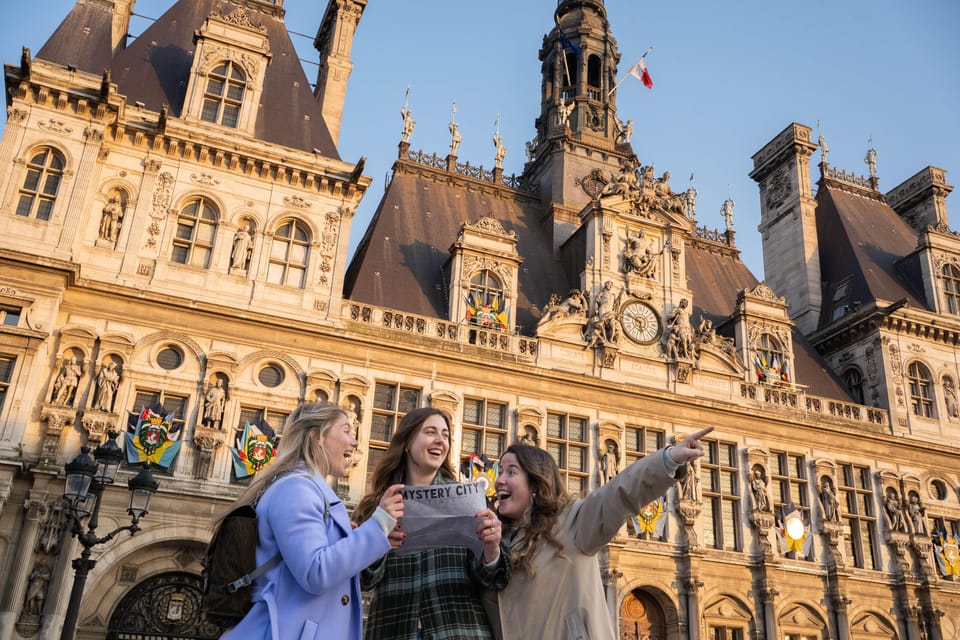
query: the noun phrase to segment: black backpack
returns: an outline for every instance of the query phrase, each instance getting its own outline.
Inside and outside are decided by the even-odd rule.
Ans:
[[[237,625],[251,607],[251,586],[255,579],[280,562],[282,557],[279,552],[260,566],[256,566],[256,549],[258,538],[256,503],[241,505],[230,511],[217,527],[204,555],[202,572],[203,584],[202,606],[206,619],[211,623],[225,629]],[[329,507],[325,494],[321,491],[324,501],[324,523],[329,519]]]

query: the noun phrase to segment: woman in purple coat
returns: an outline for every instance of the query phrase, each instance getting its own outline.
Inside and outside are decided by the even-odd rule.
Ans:
[[[256,478],[235,504],[256,504],[258,524],[257,564],[265,563],[279,552],[282,560],[253,582],[252,608],[240,622],[221,637],[231,640],[318,640],[325,639],[361,640],[362,611],[358,573],[391,549],[387,536],[403,513],[400,485],[394,485],[385,493],[372,517],[353,530],[345,505],[325,481],[325,476],[346,476],[351,457],[358,444],[346,414],[332,403],[305,403],[293,411],[283,432],[277,459]]]

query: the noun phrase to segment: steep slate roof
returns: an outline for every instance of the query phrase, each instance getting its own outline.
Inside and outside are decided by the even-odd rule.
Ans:
[[[142,102],[147,109],[159,112],[164,104],[169,105],[171,117],[181,117],[194,49],[193,36],[213,10],[232,11],[236,6],[217,0],[179,0],[111,61],[110,45],[111,13],[79,2],[37,56],[51,61],[77,65],[81,69],[100,74],[107,68],[111,69],[112,79],[130,103]],[[324,121],[320,104],[315,97],[283,21],[283,10],[263,2],[264,13],[252,9],[259,3],[247,1],[244,5],[252,23],[266,27],[272,59],[266,69],[261,102],[253,135],[259,140],[309,152],[316,150],[325,157],[339,159],[339,155]],[[84,35],[84,27],[90,27],[89,35]],[[267,12],[277,12],[277,18]]]
[[[699,322],[701,314],[718,326],[735,312],[739,292],[744,289],[753,290],[759,283],[740,258],[729,249],[719,248],[719,244],[709,241],[697,240],[688,243],[685,253],[686,276],[693,295],[691,320],[695,327]],[[797,329],[793,329],[792,338],[794,355],[791,374],[793,380],[815,395],[852,401],[849,392],[812,345]]]
[[[65,19],[34,57],[51,62],[75,67],[79,70],[98,75],[111,66],[112,56],[111,38],[112,32],[112,13],[105,5],[77,2]]]
[[[517,250],[523,260],[519,270],[519,291],[515,318],[524,333],[532,334],[540,314],[538,310],[546,305],[551,293],[565,293],[569,288],[559,264],[553,261],[552,252],[537,224],[538,200],[507,188],[476,181],[476,188],[470,188],[470,178],[456,176],[406,160],[398,160],[394,166],[394,176],[358,248],[345,277],[345,297],[352,300],[433,317],[448,317],[447,292],[442,271],[463,222],[475,223],[485,216],[493,216],[506,230],[517,233]]]
[[[820,328],[832,324],[835,308],[846,305],[851,307],[876,301],[895,302],[905,299],[912,306],[922,308],[927,307],[922,290],[914,287],[907,276],[911,271],[900,261],[914,253],[918,237],[914,229],[883,201],[882,195],[824,177],[819,183],[816,216],[820,255],[821,279],[824,283]],[[838,286],[848,282],[845,293],[835,295]]]

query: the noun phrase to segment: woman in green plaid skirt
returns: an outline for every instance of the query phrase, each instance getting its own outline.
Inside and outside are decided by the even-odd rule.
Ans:
[[[364,640],[492,640],[494,636],[481,599],[482,590],[502,590],[509,580],[509,566],[506,553],[501,553],[501,523],[492,510],[486,509],[477,514],[478,536],[483,544],[482,558],[477,558],[472,551],[461,547],[441,547],[404,555],[392,552],[361,573],[362,589],[374,591],[364,632]],[[387,488],[395,484],[416,486],[457,482],[457,475],[449,459],[450,439],[449,419],[441,410],[428,407],[413,410],[402,419],[386,453],[374,471],[372,492],[363,498],[354,514],[354,521],[362,522],[370,516]],[[405,534],[397,528],[390,536],[394,549],[402,545]]]

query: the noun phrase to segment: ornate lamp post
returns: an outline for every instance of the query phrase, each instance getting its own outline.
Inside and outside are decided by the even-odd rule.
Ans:
[[[96,536],[101,500],[105,486],[113,484],[123,458],[123,453],[115,441],[116,434],[111,433],[107,440],[95,449],[91,458],[88,447],[83,447],[77,457],[65,465],[66,481],[64,496],[67,502],[66,514],[72,519],[71,532],[83,548],[80,557],[72,560],[75,576],[60,640],[73,640],[83,591],[88,573],[97,562],[90,559],[92,548],[109,541],[123,531],[129,531],[132,535],[139,531],[139,520],[148,513],[148,505],[159,484],[153,477],[148,464],[144,465],[138,474],[128,481],[130,500],[127,512],[131,517],[131,524],[117,528],[102,537]],[[83,531],[82,521],[88,517],[87,530]]]

